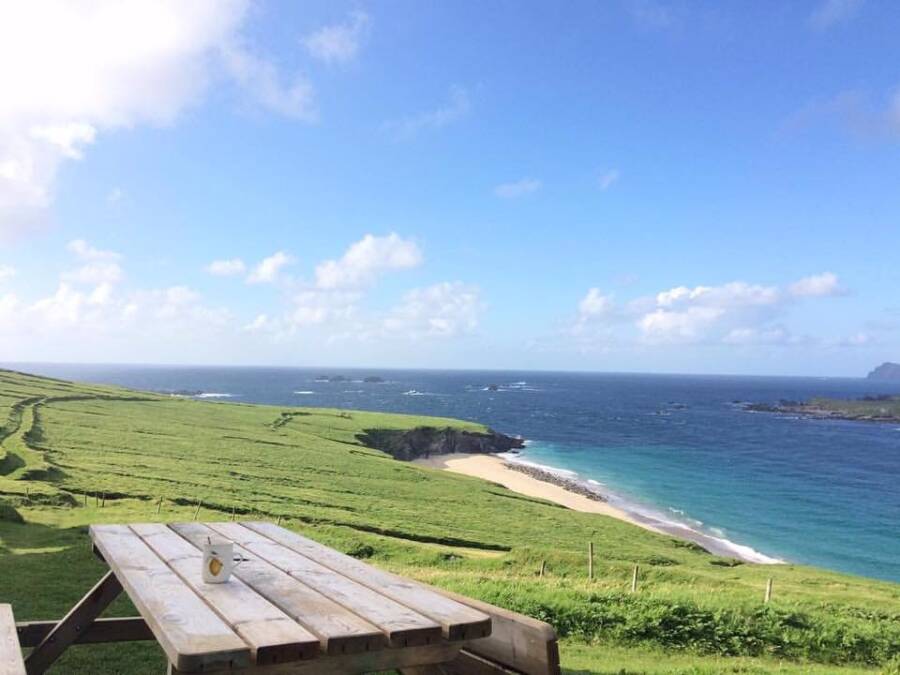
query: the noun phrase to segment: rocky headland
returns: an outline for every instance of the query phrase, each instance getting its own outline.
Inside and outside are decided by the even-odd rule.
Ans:
[[[456,453],[477,454],[493,454],[506,452],[524,447],[524,442],[522,438],[510,436],[491,430],[485,433],[468,431],[452,428],[418,427],[407,431],[384,429],[366,429],[364,433],[357,436],[358,440],[367,446],[387,453],[396,459],[406,461],[437,455]]]

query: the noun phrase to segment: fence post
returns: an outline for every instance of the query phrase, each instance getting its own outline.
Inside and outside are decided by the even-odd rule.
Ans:
[[[637,591],[638,581],[639,567],[638,565],[634,565],[632,577],[631,592],[634,593]]]
[[[545,573],[546,561],[547,560],[542,560],[541,563],[539,575],[542,579]]]
[[[199,513],[203,503],[203,502],[202,498],[198,503],[197,507],[194,514],[193,520],[196,521],[198,518]]]
[[[588,574],[589,580],[593,580],[594,576],[593,564],[594,560],[594,547],[593,542],[589,542],[588,547]]]
[[[234,521],[235,519],[235,508],[233,505],[231,515],[231,521]]]
[[[162,504],[163,498],[164,497],[160,496],[157,503],[156,510],[156,514],[160,513],[161,506]]]
[[[769,603],[771,599],[773,583],[773,579],[769,577],[767,581],[766,588],[764,602]]]

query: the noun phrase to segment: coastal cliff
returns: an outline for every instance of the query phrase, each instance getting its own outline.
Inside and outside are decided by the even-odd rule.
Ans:
[[[356,438],[366,446],[386,452],[396,459],[406,461],[430,456],[457,453],[484,454],[500,453],[524,447],[523,439],[510,436],[488,429],[487,433],[472,432],[453,428],[417,427],[409,430],[367,429]]]
[[[900,363],[885,362],[871,371],[867,376],[867,379],[872,380],[883,380],[900,381]]]

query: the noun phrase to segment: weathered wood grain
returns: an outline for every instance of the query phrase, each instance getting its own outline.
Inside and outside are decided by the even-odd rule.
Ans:
[[[490,637],[465,644],[466,651],[527,675],[560,675],[559,653],[556,632],[548,623],[442,589],[434,588],[435,591],[489,615],[492,620],[492,633]]]
[[[0,675],[25,675],[26,672],[11,606],[7,604],[0,604]]]
[[[92,525],[90,531],[94,544],[126,590],[130,598],[152,631],[173,666],[181,671],[211,670],[220,667],[243,667],[251,664],[250,649],[240,637],[217,615],[126,525]]]
[[[258,664],[278,663],[311,658],[318,654],[320,640],[238,578],[219,584],[206,583],[203,579],[201,551],[163,524],[135,524],[130,528],[217,614],[249,645],[254,662]]]
[[[346,577],[238,523],[208,523],[211,529],[239,544],[250,552],[274,565],[378,627],[386,636],[392,647],[401,647],[434,644],[441,640],[442,630],[438,623],[381,594]]]
[[[345,654],[377,650],[386,646],[387,640],[380,629],[281,570],[240,546],[236,546],[234,550],[249,559],[235,568],[234,575],[320,638],[322,652],[332,655]],[[193,546],[199,547],[209,536],[221,536],[203,523],[171,523],[170,528]]]
[[[441,625],[444,638],[452,641],[478,639],[488,636],[491,630],[491,619],[486,614],[451,599],[415,582],[376,568],[289,530],[267,522],[244,522],[244,526],[338,573],[404,605]]]
[[[97,618],[75,639],[74,644],[82,644],[155,640],[155,637],[141,616],[133,617]],[[24,648],[37,646],[57,625],[58,621],[30,621],[16,623],[20,645]]]

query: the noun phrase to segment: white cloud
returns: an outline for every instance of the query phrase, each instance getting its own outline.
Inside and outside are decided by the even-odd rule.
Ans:
[[[247,278],[247,283],[271,283],[276,281],[282,269],[286,266],[293,263],[293,257],[283,251],[279,251],[260,261],[251,273]]]
[[[30,132],[32,138],[45,141],[58,148],[64,157],[77,160],[83,157],[81,145],[89,145],[94,142],[96,135],[96,130],[92,125],[81,123],[69,123],[55,126],[43,126],[33,127]]]
[[[791,284],[789,288],[791,294],[796,297],[823,297],[839,295],[844,292],[836,275],[829,272],[810,276],[801,279]]]
[[[228,72],[253,98],[262,107],[276,113],[303,121],[312,122],[318,118],[313,85],[304,75],[297,72],[289,83],[283,82],[276,66],[271,62],[250,52],[246,47],[231,43],[221,51]]]
[[[422,263],[422,254],[415,242],[402,238],[394,232],[387,236],[381,237],[368,234],[359,241],[351,245],[340,259],[325,261],[317,266],[315,272],[315,284],[317,288],[326,290],[348,288],[357,288],[371,283],[378,275],[386,271],[414,268]]]
[[[346,63],[355,59],[360,49],[361,43],[367,31],[369,24],[369,17],[365,12],[356,11],[351,13],[346,23],[341,23],[323,27],[304,38],[302,42],[310,54],[315,58],[327,63]]]
[[[285,323],[293,329],[312,326],[345,322],[353,318],[357,312],[357,303],[361,296],[356,292],[324,291],[313,289],[307,289],[296,293],[291,299],[292,305],[286,317]]]
[[[224,74],[267,108],[306,121],[315,117],[311,84],[299,75],[285,86],[273,64],[248,50],[240,33],[247,16],[248,0],[157,0],[153,2],[122,2],[111,0],[74,3],[63,0],[43,0],[32,2],[0,2],[0,157],[0,235],[12,236],[41,224],[44,212],[52,203],[56,176],[62,162],[80,159],[86,148],[109,130],[173,123],[185,108],[199,101],[212,83],[220,82]]]
[[[496,196],[507,199],[517,198],[537,191],[541,188],[542,184],[540,180],[533,178],[524,178],[517,181],[501,184],[495,187],[494,192]]]
[[[114,251],[95,248],[82,239],[77,239],[69,242],[66,248],[79,260],[85,264],[73,271],[62,274],[65,281],[88,285],[112,285],[120,282],[124,276],[124,272],[117,261],[122,257]]]
[[[77,239],[69,242],[67,246],[68,250],[81,260],[90,261],[111,261],[118,260],[121,256],[116,252],[109,250],[102,250],[91,246],[84,239]]]
[[[404,297],[402,302],[390,312],[383,322],[384,331],[389,334],[412,339],[419,339],[425,337],[451,337],[472,332],[477,328],[480,316],[485,309],[477,287],[459,282],[443,282],[424,288],[411,290]]]
[[[215,260],[206,266],[206,271],[210,274],[216,276],[230,276],[242,274],[246,271],[246,266],[243,260],[238,258]]]
[[[676,286],[649,296],[640,296],[618,306],[597,288],[591,288],[579,303],[577,315],[566,334],[589,347],[599,344],[625,343],[634,338],[646,344],[689,343],[744,345],[797,345],[809,343],[813,338],[794,334],[780,322],[796,304],[806,299],[837,295],[844,292],[834,274],[826,273],[806,277],[784,287],[736,281],[715,286]]]
[[[645,315],[639,319],[638,325],[646,339],[651,342],[692,341],[705,337],[706,331],[725,314],[725,310],[721,308],[697,306],[680,311],[658,309]]]
[[[611,296],[603,294],[598,288],[595,287],[590,289],[584,297],[579,303],[578,309],[580,318],[584,320],[601,316],[609,313],[613,308],[613,302]]]
[[[10,279],[16,275],[16,269],[9,265],[0,265],[0,282]]]
[[[62,275],[65,280],[88,285],[115,284],[121,281],[124,276],[123,270],[119,264],[115,262],[101,262],[87,263],[74,271]]]
[[[818,30],[824,30],[853,17],[863,5],[863,0],[823,0],[816,8],[810,16],[809,21],[811,26]]]
[[[602,174],[598,179],[598,183],[601,191],[605,191],[618,181],[620,177],[620,172],[616,169],[610,169]]]
[[[777,304],[781,299],[781,295],[777,287],[748,284],[744,282],[731,282],[718,287],[698,286],[691,288],[680,286],[659,293],[656,297],[657,305],[665,308],[694,305],[717,307],[725,309],[732,309],[738,307],[761,306],[769,306]]]
[[[471,102],[467,91],[463,87],[453,86],[450,90],[449,99],[445,104],[436,109],[396,121],[386,123],[385,128],[392,133],[399,140],[409,140],[423,131],[440,129],[465,117],[471,111]]]

